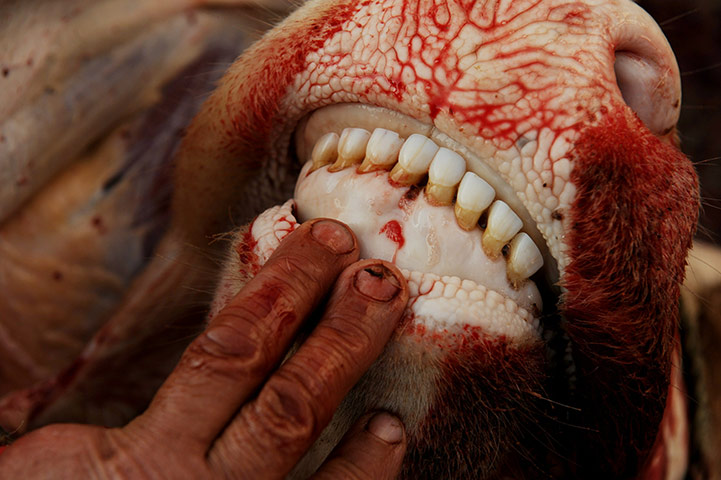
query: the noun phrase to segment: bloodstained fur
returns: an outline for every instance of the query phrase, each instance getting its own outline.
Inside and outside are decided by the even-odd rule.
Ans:
[[[440,349],[443,353],[433,406],[419,428],[411,435],[401,477],[405,479],[426,478],[496,478],[499,471],[512,474],[513,478],[526,478],[534,469],[528,465],[534,442],[527,437],[534,431],[539,416],[538,399],[544,397],[542,386],[545,366],[543,348],[540,342],[531,342],[521,346],[510,346],[505,338],[488,338],[481,328],[465,325],[441,331],[428,330],[422,325],[413,324],[405,327],[403,334],[415,337],[423,349]]]
[[[264,189],[265,193],[289,191],[295,181],[295,171],[286,158],[286,147],[270,142],[269,138],[276,138],[279,133],[273,129],[281,121],[280,114],[282,102],[295,77],[307,67],[306,58],[308,53],[320,49],[324,42],[341,29],[343,25],[364,3],[344,0],[315,9],[312,18],[291,15],[282,25],[268,33],[265,40],[250,47],[228,71],[199,114],[189,126],[176,162],[174,175],[175,187],[173,210],[185,213],[174,219],[186,232],[190,242],[204,247],[207,237],[228,229],[228,211],[236,218],[249,218],[248,213],[260,213],[269,202],[283,200],[281,195],[276,198],[261,197],[259,190]],[[250,180],[254,178],[266,179],[272,185],[259,186]],[[277,164],[270,166],[263,164],[267,158],[276,158]],[[193,222],[183,223],[191,217]],[[289,168],[278,169],[283,164]],[[271,180],[271,170],[276,176]]]
[[[299,35],[296,28],[288,27],[282,36],[271,43],[262,43],[261,51],[254,52],[252,58],[263,58],[263,68],[251,70],[252,76],[238,80],[238,89],[243,90],[239,98],[228,98],[228,108],[233,110],[232,124],[233,130],[228,137],[232,141],[242,143],[241,150],[246,153],[243,159],[246,168],[253,166],[258,168],[257,159],[266,158],[267,140],[270,136],[280,104],[295,76],[306,68],[306,57],[308,53],[320,49],[324,42],[342,28],[344,22],[362,6],[355,2],[348,1],[335,3],[320,14],[310,20],[306,19],[301,20],[303,34]],[[230,106],[238,106],[238,99],[253,99],[254,103],[250,107],[242,105],[234,109]],[[232,145],[235,149],[241,145]]]
[[[246,231],[238,234],[242,236],[242,241],[237,243],[236,250],[241,268],[239,269],[239,273],[244,274],[250,273],[251,275],[248,279],[256,275],[259,271],[261,267],[259,260],[254,250],[257,244],[257,240],[251,234],[254,221],[245,228]],[[243,283],[247,283],[246,279]]]
[[[669,381],[671,355],[679,318],[678,306],[679,290],[684,274],[686,252],[690,249],[698,212],[698,182],[691,163],[680,151],[654,137],[627,107],[620,105],[608,110],[599,123],[584,130],[575,146],[571,179],[578,192],[570,213],[567,244],[570,261],[562,282],[567,291],[562,299],[561,310],[565,317],[565,328],[571,338],[578,381],[572,402],[581,412],[572,420],[579,425],[580,438],[569,439],[580,477],[626,478],[634,476],[645,460],[654,441],[663,415]]]

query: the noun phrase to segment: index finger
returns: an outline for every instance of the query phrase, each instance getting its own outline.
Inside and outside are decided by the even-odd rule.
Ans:
[[[323,299],[343,269],[359,258],[357,241],[351,230],[336,220],[318,219],[303,224],[285,239],[258,273],[211,322],[207,329],[188,346],[175,369],[161,387],[146,412],[127,427],[132,428],[149,428],[169,436],[185,436],[200,448],[207,448],[237,410],[279,362],[288,348],[298,328]]]

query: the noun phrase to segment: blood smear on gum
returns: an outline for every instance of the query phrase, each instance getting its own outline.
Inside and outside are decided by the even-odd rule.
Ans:
[[[398,245],[398,250],[402,248],[405,242],[401,227],[398,221],[392,220],[388,222],[380,229],[379,234],[385,234],[389,239]]]

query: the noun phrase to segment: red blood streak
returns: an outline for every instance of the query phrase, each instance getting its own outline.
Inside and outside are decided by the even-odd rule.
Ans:
[[[283,216],[275,222],[277,223],[286,222],[290,225],[288,227],[282,230],[277,230],[276,234],[278,239],[282,240],[288,235],[294,231],[299,225],[296,220],[294,216]],[[281,235],[280,232],[284,232]]]
[[[470,1],[454,2],[453,13],[445,2],[399,2],[402,7],[399,17],[407,19],[407,31],[398,35],[408,41],[415,31],[434,31],[434,36],[417,35],[414,39],[424,43],[404,60],[395,59],[399,67],[389,79],[391,86],[382,89],[398,101],[409,88],[424,91],[428,96],[429,117],[433,120],[443,113],[453,116],[459,123],[474,125],[478,128],[477,134],[493,141],[503,148],[507,148],[517,139],[520,126],[528,123],[539,129],[544,127],[555,131],[560,135],[564,130],[577,127],[576,124],[559,127],[557,118],[561,112],[551,106],[548,100],[554,96],[546,89],[540,89],[534,80],[548,67],[542,60],[537,47],[498,48],[495,59],[527,57],[534,59],[524,65],[509,65],[508,76],[516,80],[508,80],[506,89],[514,88],[519,96],[532,97],[537,105],[534,109],[515,109],[513,114],[509,114],[509,104],[497,101],[501,96],[489,101],[475,101],[465,104],[457,102],[458,95],[474,94],[481,98],[494,93],[480,88],[467,90],[467,73],[458,61],[453,41],[458,38],[458,30],[451,27],[455,24],[471,25],[483,32],[489,39],[484,46],[508,44],[516,30],[508,25],[532,9],[538,9],[537,17],[552,14],[542,12],[537,2],[504,2],[511,4],[505,6],[497,2],[478,2]],[[565,14],[564,22],[572,26],[581,25],[591,14],[587,6],[573,4],[564,8]],[[418,62],[435,73],[430,78],[420,76],[417,70]],[[525,71],[528,75],[519,75],[517,71]]]
[[[257,256],[254,251],[257,241],[251,234],[254,221],[253,221],[248,228],[247,232],[243,236],[243,241],[238,244],[237,251],[242,270],[249,269],[253,276],[258,273],[261,267]]]
[[[404,246],[405,240],[402,232],[402,228],[399,223],[395,220],[391,220],[384,225],[379,232],[379,234],[385,234],[389,239],[397,244],[399,250]]]
[[[275,122],[281,101],[296,75],[307,68],[306,57],[308,53],[319,50],[325,41],[343,28],[344,22],[353,16],[355,12],[369,3],[344,2],[340,4],[323,9],[318,17],[304,25],[305,30],[302,35],[297,35],[297,30],[288,28],[277,30],[274,42],[268,42],[259,46],[254,58],[257,63],[266,64],[265,68],[255,68],[250,70],[251,76],[237,82],[237,95],[232,103],[224,106],[233,114],[226,126],[229,144],[223,145],[223,150],[232,151],[240,148],[249,150],[248,158],[260,159],[266,157],[267,139]],[[250,167],[252,162],[248,161],[246,167]]]

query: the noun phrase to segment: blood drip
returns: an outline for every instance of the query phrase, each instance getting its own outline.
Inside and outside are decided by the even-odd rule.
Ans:
[[[396,261],[397,252],[404,246],[405,240],[403,235],[402,228],[398,221],[392,220],[388,222],[380,229],[379,234],[384,234],[392,241],[398,245],[397,249],[392,258],[393,263],[397,262]]]
[[[392,241],[398,245],[398,250],[404,246],[405,240],[402,232],[402,228],[399,223],[399,222],[395,220],[391,220],[384,225],[379,232],[380,234],[384,234]]]

